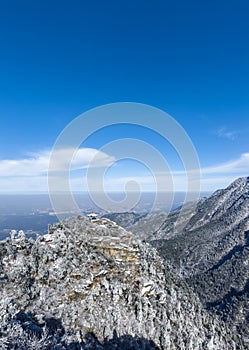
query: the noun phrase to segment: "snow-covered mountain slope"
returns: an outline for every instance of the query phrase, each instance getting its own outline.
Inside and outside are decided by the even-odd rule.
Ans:
[[[157,250],[163,259],[174,266],[176,272],[197,293],[207,309],[216,312],[237,332],[242,334],[249,349],[249,334],[248,330],[249,318],[249,177],[236,179],[227,189],[217,191],[210,197],[188,206],[182,212],[176,211],[170,214],[151,235],[147,233],[147,223],[140,220],[140,233],[144,225],[145,237]],[[136,225],[130,228],[135,234],[139,233]],[[152,219],[156,221],[156,216]]]
[[[0,244],[0,345],[1,349],[156,349],[208,350],[243,349],[241,340],[216,317],[209,314],[203,307],[197,296],[177,277],[170,266],[162,261],[156,250],[147,243],[143,243],[132,234],[116,225],[112,227],[90,222],[79,217],[50,227],[49,233],[34,240],[25,238],[23,234],[15,235]]]

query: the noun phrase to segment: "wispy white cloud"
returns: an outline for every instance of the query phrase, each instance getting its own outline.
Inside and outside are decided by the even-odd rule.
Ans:
[[[244,176],[249,176],[249,153],[243,153],[236,159],[231,160],[223,163],[212,166],[206,167],[201,169],[202,178],[201,183],[203,191],[214,191],[217,189],[226,187],[237,178]]]
[[[47,191],[47,171],[49,163],[50,152],[45,151],[17,160],[0,160],[0,192],[16,192],[20,191],[24,192]],[[132,181],[136,182],[140,187],[142,191],[153,191],[157,187],[172,190],[172,179],[174,185],[173,190],[180,191],[185,191],[187,187],[187,177],[185,171],[176,171],[172,170],[171,173],[164,173],[156,172],[152,175],[147,173],[134,174],[134,176],[127,176],[124,170],[120,168],[120,172],[114,176],[105,175],[104,182],[104,187],[109,191],[119,191],[124,189],[127,182]],[[214,165],[200,169],[201,173],[201,187],[203,191],[212,191],[218,188],[224,188],[237,177],[249,175],[249,153],[243,153],[238,158],[219,164]],[[76,152],[71,164],[72,171],[79,169],[86,169],[90,166],[97,167],[108,167],[114,164],[115,159],[106,153],[99,152],[95,149],[81,149]],[[75,171],[70,179],[71,189],[77,191],[87,190],[87,180],[86,176],[83,172]],[[58,156],[59,161],[56,167],[62,169],[65,165],[62,158],[68,150],[61,150]],[[92,183],[96,182],[96,188],[99,188],[99,181],[103,181],[96,176],[96,178],[91,179]]]
[[[202,168],[200,169],[201,177],[201,191],[213,191],[219,188],[224,188],[237,178],[243,176],[249,176],[249,153],[243,153],[238,158],[219,164]],[[172,185],[171,178],[173,181],[173,190],[182,191],[186,191],[188,185],[187,176],[185,171],[173,171],[170,173],[155,173],[156,177],[148,176],[121,177],[118,179],[114,179],[108,181],[108,185],[112,186],[116,188],[120,185],[124,186],[125,183],[132,180],[136,181],[142,189],[149,190],[155,189],[156,184],[161,188],[167,188],[172,190]],[[194,189],[196,187],[192,184]]]
[[[221,138],[225,138],[233,141],[234,140],[235,140],[237,136],[240,132],[236,130],[227,130],[227,128],[226,127],[223,127],[219,128],[219,129],[215,131],[216,136],[220,137]]]
[[[51,155],[50,151],[42,151],[38,153],[29,154],[28,156],[21,159],[17,159],[13,160],[9,159],[5,160],[0,160],[0,177],[33,177],[37,176],[46,175],[48,171],[49,167],[50,155]],[[103,167],[110,165],[116,160],[112,157],[103,152],[90,148],[81,148],[76,151],[72,160],[71,165],[71,170],[74,170],[88,168],[89,166],[96,167]],[[67,156],[72,153],[72,149],[62,149],[56,151],[54,159],[53,170],[62,170],[66,169],[67,164],[66,163]]]
[[[249,174],[249,153],[242,153],[239,158],[226,162],[212,166],[201,169],[201,171],[203,175],[214,174],[236,174],[245,175]]]

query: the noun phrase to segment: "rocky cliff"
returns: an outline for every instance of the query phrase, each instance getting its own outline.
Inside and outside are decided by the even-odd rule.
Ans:
[[[206,312],[198,298],[174,273],[169,264],[163,262],[156,250],[147,243],[143,243],[132,234],[116,225],[96,223],[92,223],[80,217],[50,227],[48,235],[40,236],[35,240],[27,239],[23,233],[16,234],[0,243],[0,349],[172,349],[205,350],[244,349],[241,340],[229,330],[223,322]]]

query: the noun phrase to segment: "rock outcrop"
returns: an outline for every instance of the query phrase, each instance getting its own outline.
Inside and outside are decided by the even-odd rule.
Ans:
[[[200,301],[192,292],[173,272],[170,266],[162,261],[156,250],[147,243],[143,243],[131,233],[119,227],[92,223],[79,217],[50,227],[48,235],[40,236],[35,240],[28,239],[22,234],[16,234],[0,243],[0,348],[5,349],[156,349],[206,350],[243,349],[239,339],[228,329],[224,323],[204,310]]]

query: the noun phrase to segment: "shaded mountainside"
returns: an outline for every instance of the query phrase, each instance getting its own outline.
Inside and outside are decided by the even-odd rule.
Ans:
[[[163,264],[162,260],[155,249],[139,240],[132,234],[117,226],[110,228],[78,218],[51,226],[49,233],[34,240],[26,238],[22,232],[0,243],[1,266],[0,271],[0,349],[158,349],[205,350],[244,349],[241,341],[222,321],[206,312],[198,299],[193,293],[174,273],[167,263]]]
[[[115,222],[119,225],[124,228],[128,228],[136,223],[141,217],[141,215],[137,213],[131,212],[123,212],[119,213],[108,213],[104,215],[103,216],[103,217]]]
[[[216,191],[211,197],[189,206],[182,212],[176,211],[168,216],[153,235],[147,234],[147,223],[144,224],[146,238],[158,251],[161,256],[173,266],[175,270],[199,296],[206,308],[219,314],[228,324],[234,330],[242,334],[249,349],[249,334],[248,330],[249,316],[249,178],[239,178],[226,189]],[[136,225],[129,229],[136,234],[137,230]],[[140,222],[140,229],[143,223]]]
[[[199,202],[195,203],[189,203],[183,206],[181,209],[173,211],[168,214],[164,213],[151,213],[143,217],[139,218],[129,229],[138,237],[149,241],[162,238],[164,239],[173,237],[181,231],[189,221],[194,214],[196,206],[203,201],[202,198]]]

